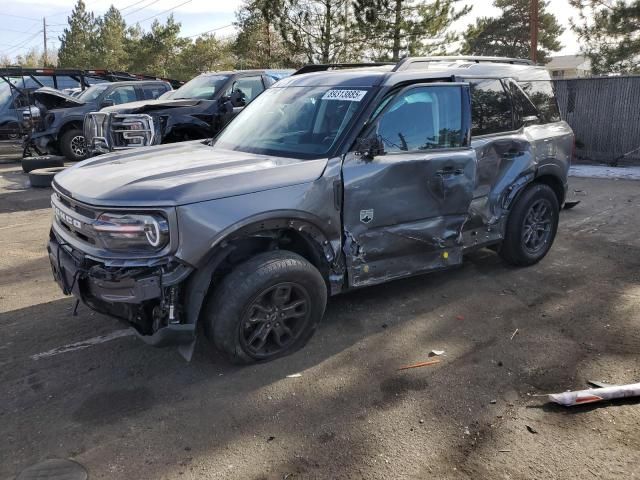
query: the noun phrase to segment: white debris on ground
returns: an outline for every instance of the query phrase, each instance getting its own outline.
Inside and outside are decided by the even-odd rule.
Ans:
[[[640,180],[640,167],[614,167],[603,165],[574,165],[570,167],[569,176],[577,177],[592,178],[622,179],[629,180]]]

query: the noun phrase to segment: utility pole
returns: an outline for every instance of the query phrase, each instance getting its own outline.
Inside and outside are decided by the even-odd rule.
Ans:
[[[46,23],[46,19],[47,18],[43,17],[43,42],[44,46],[43,61],[44,65],[42,66],[46,67],[48,62],[47,53],[47,38]]]
[[[539,0],[531,0],[530,7],[530,38],[531,42],[530,59],[535,63],[537,63],[538,34],[539,30]]]

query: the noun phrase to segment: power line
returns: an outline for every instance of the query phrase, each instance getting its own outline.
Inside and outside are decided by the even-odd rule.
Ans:
[[[127,17],[128,16],[136,13],[156,3],[161,0],[154,0],[149,3],[143,6],[124,15],[123,16],[123,17]],[[147,1],[149,0],[145,0],[143,1]]]
[[[20,43],[13,46],[7,50],[4,50],[3,53],[7,55],[12,52],[23,47],[27,44],[31,42],[39,36],[42,32],[42,30],[40,30],[24,41]]]
[[[152,16],[146,18],[142,20],[137,21],[137,23],[141,23],[159,16],[174,10],[188,3],[190,3],[194,0],[188,0],[175,6],[171,8]]]
[[[137,5],[146,1],[149,1],[147,0],[140,0],[134,3],[119,9],[120,12],[122,12],[122,11]]]
[[[183,38],[191,38],[196,37],[209,33],[227,28],[234,26],[232,25],[234,24],[229,24],[227,25],[209,30],[196,34],[188,36],[182,37]]]
[[[39,19],[34,17],[29,17],[18,15],[4,13],[0,13],[0,16],[5,16],[24,19],[30,20],[34,20],[39,21]]]

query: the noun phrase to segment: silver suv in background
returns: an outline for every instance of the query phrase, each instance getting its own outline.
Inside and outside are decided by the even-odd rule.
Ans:
[[[524,60],[476,57],[407,58],[395,65],[312,65],[279,82],[255,99],[214,139],[177,143],[100,156],[70,168],[54,177],[52,203],[55,214],[48,247],[54,276],[65,293],[73,294],[91,308],[129,322],[146,342],[156,345],[176,345],[190,359],[199,321],[214,347],[235,363],[271,360],[299,349],[313,334],[323,316],[328,297],[349,290],[461,265],[465,252],[490,246],[508,263],[525,267],[540,261],[549,251],[556,235],[560,209],[564,202],[575,136],[568,125],[560,119],[547,71]]]

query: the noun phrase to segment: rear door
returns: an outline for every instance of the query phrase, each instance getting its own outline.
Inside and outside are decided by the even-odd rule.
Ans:
[[[469,89],[467,84],[432,83],[412,85],[386,97],[374,113],[362,138],[367,139],[378,138],[384,150],[372,158],[355,151],[348,153],[343,163],[345,253],[351,286],[362,286],[458,264],[462,261],[462,228],[467,218],[473,194],[476,171],[476,158],[474,150],[470,148],[470,132],[471,122]]]

